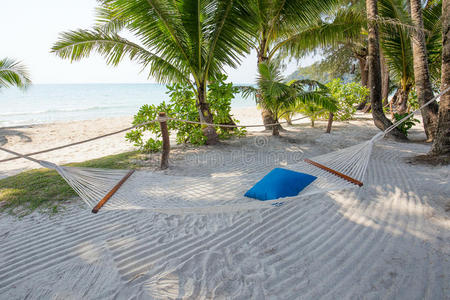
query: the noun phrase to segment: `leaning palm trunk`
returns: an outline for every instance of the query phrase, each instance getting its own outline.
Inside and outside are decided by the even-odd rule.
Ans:
[[[367,58],[367,54],[362,55],[358,54],[354,54],[358,60],[360,68],[361,78],[361,85],[365,87],[368,87],[368,69]],[[364,101],[359,104],[357,108],[358,110],[362,110],[366,107],[367,103],[367,97]]]
[[[412,43],[414,65],[414,73],[417,96],[419,103],[422,105],[434,97],[430,80],[427,56],[427,52],[423,27],[422,9],[420,0],[410,0],[411,18],[416,28],[413,34]],[[435,102],[434,102],[423,108],[421,111],[424,129],[427,137],[427,140],[432,141],[434,137],[437,126],[439,105]]]
[[[381,53],[380,59],[381,63],[381,68],[382,74],[381,72],[382,84],[382,101],[384,107],[388,104],[389,88],[390,79],[389,70],[386,61],[385,56]]]
[[[384,115],[381,96],[381,72],[380,61],[379,38],[378,28],[375,22],[378,15],[377,0],[366,0],[368,23],[368,58],[369,72],[368,85],[370,88],[370,95],[372,114],[374,120],[374,124],[383,131],[392,125],[392,122]],[[390,135],[398,139],[405,140],[406,138],[404,134],[396,128],[390,132]]]
[[[450,91],[445,94],[441,98],[439,109],[438,126],[430,154],[435,155],[450,155]],[[443,0],[442,9],[442,17],[443,23],[442,27],[443,33],[442,41],[443,45],[442,50],[442,62],[441,85],[441,90],[450,87],[450,0]]]

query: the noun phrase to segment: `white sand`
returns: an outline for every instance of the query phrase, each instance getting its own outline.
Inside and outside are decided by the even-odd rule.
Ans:
[[[427,152],[430,146],[422,143],[400,143],[384,140],[374,148],[364,187],[357,191],[346,191],[299,199],[281,207],[262,211],[260,215],[250,212],[242,212],[224,216],[171,216],[141,211],[108,211],[93,215],[76,201],[62,213],[52,217],[36,213],[19,220],[7,215],[0,215],[0,299],[91,299],[95,298],[138,299],[170,299],[177,298],[200,299],[354,299],[448,299],[450,294],[450,218],[444,207],[450,202],[449,167],[430,167],[408,163],[407,158]],[[313,156],[349,146],[368,139],[377,132],[370,120],[361,120],[336,124],[331,135],[323,134],[324,122],[319,122],[317,128],[311,129],[306,124],[290,127],[281,140],[253,130],[250,137],[226,142],[217,146],[174,150],[170,173],[197,176],[221,172],[212,160],[202,160],[198,166],[186,163],[186,156],[216,153],[224,156],[256,143],[263,144],[259,159],[267,159],[272,153],[282,153],[294,147],[304,152],[306,156]],[[128,119],[114,119],[46,125],[14,129],[31,138],[32,142],[8,134],[6,147],[25,153],[53,146],[55,142],[65,143],[127,126]],[[131,149],[121,137],[115,137],[38,158],[60,163],[83,160]],[[33,165],[17,161],[1,168],[4,176]],[[247,109],[238,111],[247,117],[241,123],[261,122],[255,110]],[[424,139],[423,134],[417,129],[411,134],[414,140]],[[44,137],[38,136],[49,131]]]
[[[126,128],[131,126],[132,117],[119,117],[117,118],[108,118],[85,121],[74,121],[14,127],[0,128],[0,146],[23,154],[35,152],[87,139]],[[72,147],[67,148],[44,154],[34,156],[34,158],[41,160],[47,160],[59,164],[63,164],[73,162],[80,162],[108,155],[116,154],[135,149],[131,143],[125,140],[125,133],[108,137],[103,139]],[[28,170],[36,167],[35,163],[23,159],[2,163],[0,169],[0,178],[2,178],[16,174],[24,170]],[[232,113],[240,120],[245,120],[241,124],[263,124],[256,107],[235,109]],[[13,156],[0,150],[0,161]],[[261,129],[249,129],[249,131],[256,130]],[[172,144],[176,144],[173,140]]]

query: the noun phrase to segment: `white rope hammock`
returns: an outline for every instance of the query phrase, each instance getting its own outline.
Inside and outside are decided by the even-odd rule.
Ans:
[[[81,198],[95,213],[103,206],[102,210],[127,210],[142,209],[171,214],[202,213],[219,213],[266,208],[280,205],[285,202],[314,194],[338,190],[361,187],[364,179],[374,143],[382,138],[396,127],[407,120],[415,113],[447,92],[448,88],[407,116],[395,123],[366,142],[289,165],[289,169],[313,175],[317,177],[315,181],[302,191],[298,196],[266,201],[260,201],[242,196],[245,192],[268,172],[266,165],[262,165],[252,172],[247,174],[223,177],[217,176],[201,177],[165,175],[157,172],[84,168],[59,166],[50,162],[35,159],[29,156],[34,154],[25,155],[0,147],[4,151],[14,155],[18,158],[24,158],[37,163],[46,168],[56,170]],[[43,153],[94,140],[132,129],[144,125],[140,124],[119,131],[91,139],[34,153]],[[166,118],[170,120],[197,123],[206,125],[217,126],[221,125]],[[154,119],[144,124],[159,121]],[[232,127],[239,127],[234,125],[226,125]]]

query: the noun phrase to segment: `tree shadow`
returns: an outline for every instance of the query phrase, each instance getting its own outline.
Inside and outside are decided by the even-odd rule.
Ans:
[[[0,146],[5,146],[8,142],[7,136],[16,136],[20,138],[20,141],[25,142],[32,142],[32,139],[27,135],[23,132],[19,130],[23,128],[28,128],[28,126],[19,126],[15,127],[8,127],[0,128]]]

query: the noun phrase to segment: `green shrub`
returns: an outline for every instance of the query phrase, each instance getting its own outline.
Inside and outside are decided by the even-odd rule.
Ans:
[[[351,119],[356,112],[356,105],[364,100],[369,94],[369,90],[365,87],[358,83],[354,82],[344,83],[338,77],[325,85],[329,88],[330,93],[333,98],[337,100],[338,110],[334,114],[334,119],[339,121],[343,121]],[[328,113],[327,113],[322,117],[328,117]]]
[[[408,130],[412,128],[416,123],[420,123],[421,122],[417,119],[413,118],[413,116],[412,116],[409,118],[404,122],[397,126],[398,129],[402,132],[403,132],[406,137],[408,134]],[[395,113],[394,112],[394,117],[396,121],[398,121],[402,119],[408,115],[408,113],[401,114]]]
[[[199,121],[199,115],[196,103],[196,96],[192,91],[190,86],[179,84],[167,85],[168,92],[170,99],[169,103],[163,102],[158,105],[146,105],[142,106],[134,117],[133,124],[137,125],[157,118],[159,112],[166,112],[168,117],[193,121]],[[207,99],[216,124],[232,124],[239,123],[231,115],[231,102],[238,90],[230,83],[225,83],[226,76],[222,75],[208,85]],[[126,135],[126,139],[131,142],[143,152],[155,152],[160,150],[162,146],[160,127],[158,122],[154,122],[140,127],[133,130]],[[185,123],[185,122],[168,121],[168,126],[169,132],[176,132],[176,144],[189,143],[196,145],[201,145],[205,144],[206,140],[202,130],[202,125]],[[241,136],[246,134],[245,129],[233,128],[226,128],[218,127],[217,131],[219,138],[224,139],[234,136]],[[145,140],[146,133],[151,134],[152,137]]]

